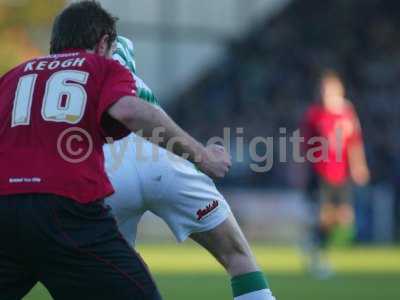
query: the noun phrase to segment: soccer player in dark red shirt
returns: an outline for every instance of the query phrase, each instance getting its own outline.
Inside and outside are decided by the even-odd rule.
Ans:
[[[118,63],[111,59],[112,47],[116,37],[115,19],[95,1],[84,1],[68,6],[55,20],[51,41],[51,55],[30,60],[13,69],[0,78],[0,258],[0,300],[13,300],[22,298],[38,282],[42,282],[55,299],[162,299],[146,267],[135,252],[121,237],[110,211],[103,203],[103,199],[114,192],[105,172],[102,148],[107,137],[118,139],[133,131],[142,130],[145,136],[151,136],[154,128],[162,128],[162,139],[158,139],[159,145],[164,146],[174,138],[175,144],[174,153],[184,154],[205,173],[214,177],[223,177],[231,166],[228,154],[218,146],[205,148],[182,130],[162,111],[136,98],[135,81],[129,72]]]
[[[333,71],[329,70],[324,72],[321,78],[319,90],[319,98],[317,102],[309,107],[304,117],[302,129],[308,150],[314,150],[311,163],[311,174],[309,182],[309,191],[318,204],[319,215],[317,229],[317,239],[318,246],[322,247],[326,245],[327,240],[333,231],[342,232],[342,239],[347,240],[352,238],[354,215],[351,201],[352,197],[351,184],[366,185],[369,179],[369,172],[366,161],[360,123],[356,112],[352,104],[346,99],[344,86],[338,74]],[[329,266],[319,263],[319,253],[313,261],[313,266],[319,274],[329,273]]]

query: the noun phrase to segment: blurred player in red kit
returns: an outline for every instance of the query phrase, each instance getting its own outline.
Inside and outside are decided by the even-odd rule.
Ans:
[[[95,1],[82,1],[71,4],[55,19],[51,40],[50,55],[33,59],[16,67],[0,78],[0,300],[14,300],[23,298],[37,282],[43,283],[55,300],[96,299],[100,300],[123,299],[159,300],[161,297],[145,265],[137,254],[120,235],[115,220],[103,199],[114,192],[104,169],[103,146],[108,136],[117,139],[141,129],[150,138],[155,128],[162,128],[162,138],[157,140],[163,148],[173,137],[176,142],[173,152],[178,155],[185,154],[203,172],[213,177],[224,177],[230,166],[229,155],[220,147],[205,147],[193,139],[173,122],[164,112],[137,98],[137,88],[135,80],[129,72],[111,57],[116,38],[116,20]]]
[[[321,261],[319,249],[327,246],[328,242],[336,237],[337,242],[348,243],[353,237],[354,214],[352,204],[352,184],[363,186],[367,184],[370,177],[365,155],[360,123],[356,112],[353,106],[345,97],[345,90],[343,82],[337,73],[331,70],[327,70],[321,75],[318,92],[319,96],[317,101],[308,108],[302,123],[302,133],[305,139],[306,151],[316,150],[311,157],[308,180],[308,191],[311,197],[317,205],[318,217],[316,224],[314,241],[317,248],[313,252],[311,268],[322,276],[329,275],[330,271],[329,265]]]

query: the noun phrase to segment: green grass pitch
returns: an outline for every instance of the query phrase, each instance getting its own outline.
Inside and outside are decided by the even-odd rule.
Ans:
[[[278,300],[372,300],[380,299],[391,300],[400,300],[400,248],[359,248],[331,251],[330,256],[337,275],[331,279],[322,281],[314,279],[303,272],[303,265],[301,255],[293,248],[276,248],[259,245],[254,247],[259,262],[267,274],[274,293]],[[155,276],[165,300],[202,300],[206,299],[215,300],[231,300],[229,281],[223,271],[206,252],[193,244],[188,243],[184,245],[157,244],[140,246],[139,250],[149,265]],[[24,300],[47,300],[51,298],[43,287],[38,284]]]

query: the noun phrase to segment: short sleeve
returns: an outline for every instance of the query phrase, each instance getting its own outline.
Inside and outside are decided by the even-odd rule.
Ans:
[[[117,62],[113,60],[109,60],[108,63],[109,63],[103,84],[99,99],[99,103],[97,111],[97,122],[104,137],[111,137],[114,139],[119,139],[129,134],[130,132],[125,126],[107,114],[109,108],[123,97],[128,96],[137,96],[137,89],[135,81],[133,77],[128,70],[127,70]]]

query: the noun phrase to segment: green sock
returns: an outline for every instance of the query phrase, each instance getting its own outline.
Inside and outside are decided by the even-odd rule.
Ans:
[[[334,247],[339,247],[341,248],[351,246],[355,236],[355,233],[354,226],[350,225],[348,226],[337,226],[333,231],[329,239],[329,246]]]
[[[257,291],[266,289],[269,289],[267,281],[263,273],[258,271],[259,272],[254,272],[241,275],[233,277],[231,282],[233,293],[234,298]]]

